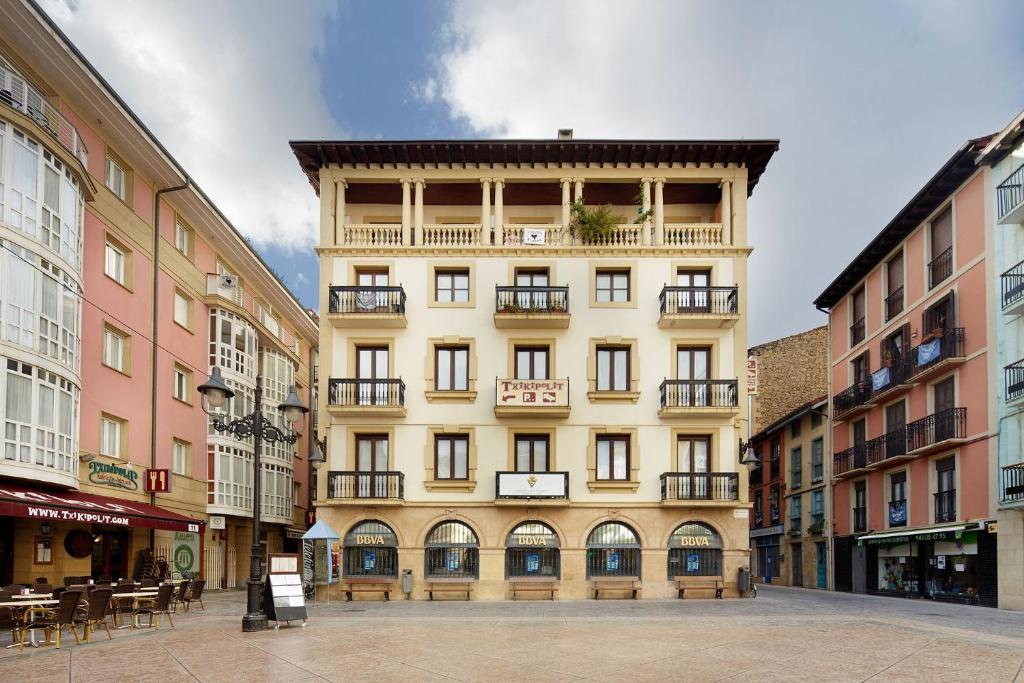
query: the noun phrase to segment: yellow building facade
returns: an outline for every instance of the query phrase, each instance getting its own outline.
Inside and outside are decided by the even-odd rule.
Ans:
[[[342,536],[335,572],[344,589],[371,592],[382,585],[400,594],[398,577],[411,572],[411,600],[464,589],[475,598],[632,596],[647,598],[674,596],[681,590],[736,593],[738,569],[749,565],[747,475],[739,463],[738,441],[746,432],[745,362],[747,345],[747,200],[778,142],[606,142],[563,139],[546,141],[384,142],[291,143],[321,202],[319,428],[327,443],[327,462],[317,475],[317,514]]]

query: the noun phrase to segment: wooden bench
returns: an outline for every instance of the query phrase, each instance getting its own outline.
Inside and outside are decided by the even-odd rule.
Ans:
[[[686,590],[714,590],[716,599],[722,599],[723,595],[724,585],[723,577],[719,576],[689,576],[685,577],[676,577],[676,584],[679,599],[684,599]]]
[[[554,601],[559,585],[557,579],[537,578],[527,578],[510,579],[509,582],[513,601],[515,601],[517,593],[549,593],[550,600]]]
[[[470,600],[473,587],[473,581],[468,579],[450,578],[431,578],[426,580],[426,590],[429,600],[434,601],[434,593],[465,593],[466,600]]]
[[[350,602],[353,598],[353,593],[382,593],[385,601],[389,601],[394,581],[385,579],[360,579],[349,579],[346,581],[347,585],[344,589],[346,600]]]
[[[601,592],[614,591],[626,592],[631,593],[631,598],[636,600],[641,589],[641,585],[639,577],[592,577],[591,580],[594,585],[594,599],[598,600]]]

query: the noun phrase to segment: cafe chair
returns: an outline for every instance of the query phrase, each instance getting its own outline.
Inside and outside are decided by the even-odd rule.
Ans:
[[[12,643],[16,643],[18,639],[18,632],[20,628],[20,624],[15,615],[14,609],[7,607],[0,607],[0,630],[10,630]],[[13,602],[12,593],[5,591],[0,591],[0,602]]]
[[[134,602],[134,598],[115,598],[112,600],[114,624],[116,628],[118,625],[118,616],[125,614],[131,615],[132,607]],[[136,592],[136,583],[123,580],[113,589],[113,593],[131,593]]]
[[[54,588],[48,583],[38,583],[38,582],[32,586],[31,589],[33,593],[42,594],[49,594],[53,592]]]
[[[139,617],[143,615],[149,615],[149,627],[159,628],[159,615],[166,615],[171,627],[174,627],[172,616],[171,601],[175,588],[171,585],[164,585],[159,588],[155,598],[139,598],[132,612],[133,628],[141,628]]]
[[[111,588],[100,588],[93,591],[90,595],[87,611],[83,615],[76,619],[76,623],[84,623],[84,642],[90,642],[92,631],[101,624],[108,634],[108,639],[112,639],[111,631],[107,617],[113,591]]]
[[[190,611],[191,603],[197,601],[205,613],[205,606],[202,601],[202,593],[205,587],[206,581],[204,580],[197,581],[191,582],[191,587],[185,595],[184,600],[186,608],[186,611]]]
[[[25,589],[29,587],[27,585],[21,584],[9,584],[2,589],[13,594],[19,594]]]
[[[34,580],[36,584],[49,584],[49,581],[47,577],[38,577]]]
[[[141,588],[156,587],[158,582],[151,578],[144,578],[141,582]]]
[[[83,595],[80,591],[68,590],[62,593],[56,609],[40,608],[31,608],[26,611],[18,649],[23,650],[25,639],[25,635],[29,630],[44,629],[46,640],[49,643],[51,630],[56,630],[56,648],[60,648],[62,632],[68,627],[74,636],[77,645],[80,641],[74,622],[76,610]]]
[[[189,591],[189,581],[182,581],[178,586],[175,592],[172,604],[172,608],[176,611],[179,604],[184,605],[187,609],[187,595]],[[167,584],[172,586],[173,589],[173,584]]]

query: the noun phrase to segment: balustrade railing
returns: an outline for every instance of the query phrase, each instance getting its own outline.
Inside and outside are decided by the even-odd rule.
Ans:
[[[534,313],[551,314],[568,312],[568,286],[496,286],[496,313]]]
[[[24,114],[34,121],[77,158],[85,167],[88,163],[87,149],[74,125],[18,72],[0,57],[0,103]]]
[[[505,224],[503,231],[503,242],[505,246],[531,245],[536,246],[559,246],[567,243],[568,233],[561,224]]]
[[[404,473],[397,471],[328,471],[327,494],[327,499],[357,499],[400,500],[404,499]]]
[[[665,315],[696,314],[712,314],[725,315],[738,313],[738,287],[698,287],[664,286],[659,297],[660,303],[660,314]]]
[[[448,247],[459,247],[476,246],[489,243],[489,239],[482,241],[481,224],[432,224],[423,226],[423,246]]]
[[[735,501],[739,499],[739,473],[731,472],[666,472],[661,475],[661,500],[668,501],[704,500],[723,501]]]
[[[665,379],[660,386],[660,404],[662,408],[694,408],[711,407],[722,408],[738,406],[738,380],[675,380]]]
[[[402,245],[402,224],[346,224],[343,229],[343,245],[350,246],[393,247]]]
[[[929,447],[951,439],[963,439],[966,434],[966,407],[959,407],[942,410],[910,423],[906,426],[907,438],[907,450],[910,452]]]
[[[366,379],[332,378],[329,382],[329,404],[333,406],[361,406],[400,407],[404,406],[405,393],[405,385],[402,379]]]
[[[342,314],[353,313],[362,314],[379,313],[404,314],[406,307],[406,295],[402,286],[358,286],[330,286],[329,312]]]
[[[678,246],[682,247],[695,246],[720,246],[723,242],[723,227],[721,223],[699,223],[695,224],[681,223],[665,223],[664,228],[664,242],[666,246]]]

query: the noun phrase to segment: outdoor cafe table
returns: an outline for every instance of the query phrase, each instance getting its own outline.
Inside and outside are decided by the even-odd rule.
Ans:
[[[38,598],[30,600],[25,599],[18,601],[0,602],[0,608],[4,607],[13,609],[11,611],[29,609],[35,607],[43,607],[58,604],[60,600]],[[38,629],[30,629],[30,644],[34,647],[39,647],[39,643],[35,640],[35,631]],[[7,645],[7,649],[18,646],[18,644]],[[20,596],[18,597],[29,598],[35,596]],[[20,618],[20,615],[15,617]]]
[[[33,594],[21,595],[12,595],[11,598],[15,600],[39,600],[48,599],[52,598],[52,593],[31,593]]]
[[[137,592],[117,593],[113,593],[110,598],[116,600],[142,598],[154,598],[155,594],[151,591],[146,592],[136,591]],[[129,624],[116,627],[119,629],[129,628],[133,627],[134,623],[129,623]]]

